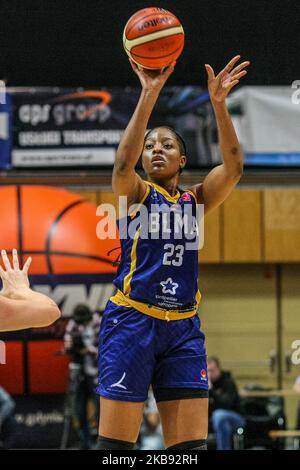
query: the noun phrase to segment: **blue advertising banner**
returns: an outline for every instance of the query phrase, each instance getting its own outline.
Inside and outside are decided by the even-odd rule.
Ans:
[[[11,155],[12,133],[12,110],[11,95],[8,93],[1,93],[0,106],[0,169],[11,169]]]
[[[14,167],[63,167],[94,166],[111,167],[114,162],[116,150],[123,132],[133,113],[140,94],[140,88],[114,88],[94,90],[72,89],[48,89],[40,88],[15,91],[13,100],[14,104],[14,130],[12,159]],[[174,127],[184,138],[188,152],[187,167],[212,166],[220,162],[217,141],[216,125],[207,91],[199,87],[166,87],[162,91],[149,122],[149,128],[161,125]]]
[[[117,148],[123,132],[132,116],[140,94],[140,88],[127,87],[123,88],[113,87],[96,89],[70,88],[9,88],[5,104],[0,105],[0,168],[58,168],[81,168],[93,167],[112,168]],[[230,95],[227,101],[244,154],[246,166],[300,166],[300,150],[297,125],[300,113],[299,98],[299,85],[294,90],[289,87],[243,87]],[[217,126],[207,90],[200,87],[190,86],[173,87],[163,88],[152,114],[148,128],[164,125],[173,127],[185,140],[187,151],[187,169],[204,168],[211,168],[221,163]]]

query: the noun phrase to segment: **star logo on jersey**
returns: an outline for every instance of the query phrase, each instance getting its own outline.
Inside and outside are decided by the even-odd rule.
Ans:
[[[169,293],[170,294],[175,295],[176,293],[176,289],[178,288],[178,284],[174,282],[173,282],[172,278],[169,278],[165,281],[160,282],[160,285],[163,287],[162,292],[165,294]]]

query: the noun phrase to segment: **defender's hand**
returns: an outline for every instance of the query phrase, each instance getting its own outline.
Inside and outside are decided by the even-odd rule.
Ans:
[[[0,294],[8,297],[14,292],[20,290],[29,289],[29,285],[28,272],[32,259],[31,257],[28,258],[23,267],[23,269],[20,269],[17,251],[16,249],[13,249],[13,266],[11,266],[9,259],[5,250],[1,251],[2,260],[5,268],[5,271],[0,264],[0,276],[3,283],[3,287]]]

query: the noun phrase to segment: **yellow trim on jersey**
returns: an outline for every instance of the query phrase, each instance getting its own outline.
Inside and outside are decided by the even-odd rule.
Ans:
[[[139,227],[136,232],[134,236],[131,252],[131,261],[129,273],[124,277],[123,283],[123,287],[124,293],[128,294],[131,290],[131,286],[130,285],[134,272],[136,269],[137,258],[136,253],[136,249],[137,243],[140,233],[141,227]]]
[[[135,211],[129,214],[131,218],[132,219],[133,219],[139,210],[140,206],[141,205],[142,205],[149,194],[150,193],[150,189],[149,185],[146,184],[146,191],[144,195],[141,200],[137,203],[138,205],[138,207],[133,210]]]
[[[136,249],[137,243],[140,233],[141,227],[139,227],[134,237],[131,252],[131,263],[129,273],[124,277],[123,284],[123,289],[126,294],[127,294],[131,291],[131,287],[130,285],[134,272],[136,269],[136,261],[137,263],[136,254]],[[138,204],[139,205],[137,209],[131,214],[130,215],[131,219],[133,219],[139,209],[139,206],[143,204],[148,195],[149,195],[150,189],[149,185],[146,185],[146,190],[141,200]]]
[[[176,203],[177,202],[179,197],[180,197],[180,193],[178,189],[176,193],[174,196],[171,196],[164,188],[157,184],[152,182],[146,181],[144,182],[152,186],[159,192],[170,202]],[[189,190],[184,191],[186,192],[193,196],[194,199],[197,204],[197,200],[196,196],[193,191]]]
[[[139,204],[143,204],[148,195],[150,191],[150,187],[146,184],[146,191],[142,199],[139,203]],[[145,183],[147,183],[146,180]]]
[[[188,318],[192,317],[197,314],[197,310],[200,302],[201,294],[199,290],[197,291],[196,298],[196,305],[190,310],[183,312],[176,310],[165,309],[155,306],[144,303],[136,300],[131,299],[122,292],[119,289],[116,294],[109,299],[117,305],[128,307],[132,307],[142,313],[158,319],[167,321],[172,320],[179,320]]]
[[[164,188],[157,184],[152,182],[146,181],[145,182],[153,187],[160,193],[170,202],[175,203],[177,202],[179,197],[180,197],[180,193],[178,189],[177,190],[175,195],[173,196],[170,195]]]

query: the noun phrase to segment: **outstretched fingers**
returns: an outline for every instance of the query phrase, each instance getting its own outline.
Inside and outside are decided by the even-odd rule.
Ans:
[[[250,61],[244,61],[233,69],[230,74],[232,75],[232,76],[237,74],[238,73],[242,70],[249,65],[250,65]]]
[[[6,250],[2,249],[4,250],[1,250],[1,252],[2,260],[6,270],[7,271],[11,269],[11,265],[9,259],[7,255]]]
[[[132,68],[135,73],[138,73],[139,71],[138,65],[130,58],[128,58]]]
[[[176,60],[169,65],[161,69],[160,74],[165,77],[168,78],[173,72],[176,64]]]
[[[19,270],[20,266],[19,268],[19,263],[18,254],[16,249],[13,249],[12,253],[13,259],[13,268]]]
[[[242,77],[247,74],[247,71],[245,70],[242,71],[236,74],[231,76],[231,79],[234,80],[238,79],[238,80]]]
[[[208,80],[213,80],[215,78],[215,74],[213,69],[210,64],[205,64],[206,72],[207,70]]]
[[[0,266],[0,276],[2,280],[2,281],[6,279],[6,273],[3,269],[1,265]]]
[[[239,80],[237,79],[234,80],[229,82],[223,85],[223,86],[228,92],[235,86],[239,83]]]
[[[32,259],[30,256],[26,261],[23,267],[22,271],[27,275],[28,271],[32,261]]]
[[[223,70],[228,73],[230,73],[236,63],[237,63],[241,56],[239,55],[235,55],[237,56],[233,57],[225,67]]]

